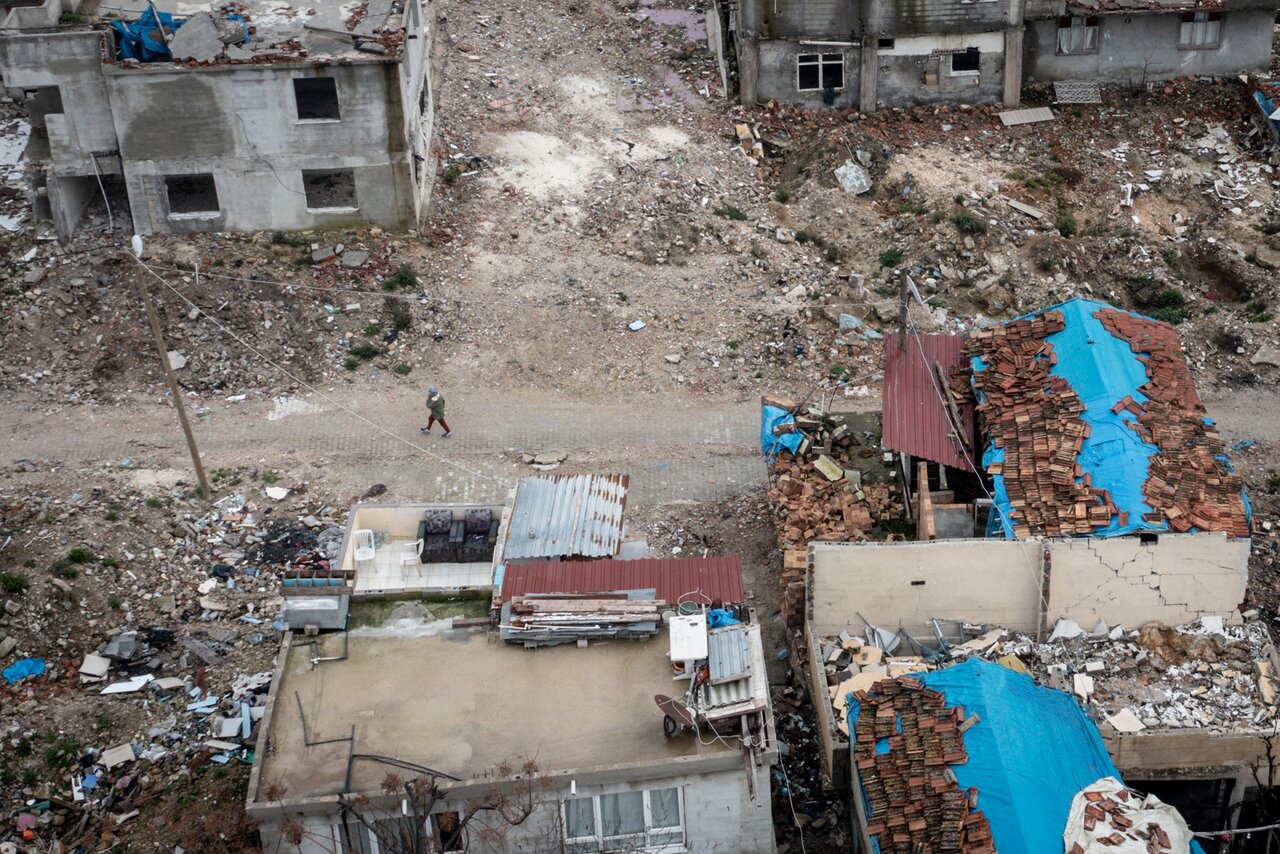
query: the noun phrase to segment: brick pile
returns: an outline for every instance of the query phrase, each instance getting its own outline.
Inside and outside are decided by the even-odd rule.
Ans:
[[[867,832],[877,837],[881,854],[914,854],[918,852],[968,852],[972,854],[996,854],[989,823],[977,806],[978,791],[974,786],[962,792],[948,766],[968,762],[962,733],[977,719],[966,722],[963,707],[945,708],[943,695],[910,676],[878,681],[870,692],[858,691],[853,694],[860,704],[853,749],[855,762],[869,803]],[[875,745],[879,739],[888,739],[889,751],[877,754]]]
[[[1093,533],[1095,528],[1107,525],[1118,511],[1108,490],[1093,487],[1090,476],[1075,462],[1091,428],[1080,417],[1085,405],[1064,378],[1049,375],[1058,358],[1052,345],[1043,339],[1065,328],[1065,318],[1060,311],[1048,311],[1038,316],[976,331],[969,336],[965,349],[969,356],[982,356],[987,368],[973,373],[973,385],[983,398],[977,410],[996,447],[1004,449],[1004,461],[987,466],[987,473],[1002,476],[1011,503],[1015,537],[1026,538],[1033,535],[1066,536]],[[1127,524],[1127,514],[1119,513],[1121,524]]]
[[[846,479],[833,482],[815,468],[813,459],[794,458],[784,452],[778,456],[772,467],[773,485],[768,494],[775,507],[779,545],[784,550],[816,540],[842,542],[867,540],[874,524],[880,519],[899,519],[905,510],[888,484],[870,483],[858,485]],[[837,449],[830,457],[843,468],[854,468],[847,453]]]
[[[1108,847],[1117,847],[1135,841],[1143,843],[1148,854],[1163,854],[1174,850],[1168,833],[1158,822],[1148,821],[1141,827],[1135,827],[1135,816],[1141,821],[1141,814],[1146,808],[1142,801],[1142,796],[1125,789],[1114,791],[1114,799],[1099,791],[1088,791],[1084,793],[1086,801],[1083,813],[1083,828],[1091,842]],[[1076,840],[1067,854],[1084,854],[1086,847]]]
[[[1129,343],[1138,360],[1144,363],[1149,381],[1137,390],[1148,399],[1143,405],[1127,397],[1117,404],[1117,412],[1126,408],[1137,418],[1128,424],[1144,441],[1160,449],[1151,458],[1142,496],[1155,512],[1144,514],[1144,521],[1154,524],[1167,523],[1173,531],[1222,531],[1239,538],[1251,535],[1242,497],[1242,478],[1227,469],[1224,443],[1217,431],[1205,423],[1206,409],[1199,398],[1176,333],[1171,325],[1108,308],[1093,314],[1111,334]]]

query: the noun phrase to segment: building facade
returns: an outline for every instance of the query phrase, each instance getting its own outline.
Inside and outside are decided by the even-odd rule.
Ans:
[[[434,176],[430,147],[433,120],[429,7],[419,0],[405,2],[401,11],[372,1],[364,18],[353,21],[338,3],[322,4],[312,17],[285,17],[261,3],[219,20],[203,12],[189,18],[123,13],[121,23],[75,31],[49,27],[49,9],[62,10],[61,0],[47,0],[42,6],[12,9],[0,34],[0,71],[11,94],[27,103],[34,130],[27,154],[35,218],[51,221],[63,240],[75,230],[89,205],[105,203],[112,220],[130,215],[134,231],[141,234],[327,228],[369,223],[389,227],[413,226],[424,213]],[[159,53],[146,54],[147,39],[159,42]],[[197,42],[197,21],[209,35]]]
[[[745,104],[779,101],[814,106],[828,105],[874,113],[877,108],[943,102],[1018,104],[1023,83],[1072,80],[1141,84],[1189,74],[1215,75],[1266,69],[1269,61],[1272,23],[1277,3],[1252,0],[1214,4],[1193,2],[1123,2],[1065,3],[1060,0],[915,0],[906,4],[878,0],[714,0],[707,12],[710,44],[729,86]]]

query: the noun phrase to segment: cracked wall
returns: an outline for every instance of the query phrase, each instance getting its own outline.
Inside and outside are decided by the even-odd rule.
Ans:
[[[982,622],[1034,634],[1038,626],[1043,547],[1040,541],[955,540],[924,543],[811,543],[808,560],[812,569],[809,621],[819,635],[834,635],[847,628],[857,631],[862,627],[858,614],[884,627],[903,627],[916,636],[933,638],[930,620]]]
[[[1241,623],[1238,607],[1245,597],[1250,540],[1230,538],[1221,532],[1158,536],[1155,542],[1142,542],[1137,536],[1105,539],[1088,538],[1052,541],[1050,545],[1050,576],[1047,624],[1050,628],[1060,618],[1072,619],[1088,630],[1100,619],[1112,626],[1119,624],[1132,629],[1154,620],[1172,626],[1195,621],[1202,616],[1221,616],[1228,622]]]

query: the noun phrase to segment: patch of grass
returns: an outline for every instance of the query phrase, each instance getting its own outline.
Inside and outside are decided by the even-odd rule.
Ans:
[[[629,302],[629,296],[624,292],[620,291],[616,293],[616,297],[619,303],[625,304]]]
[[[391,290],[403,288],[410,288],[417,285],[417,273],[415,268],[411,265],[407,263],[401,263],[394,274],[385,279],[383,283],[384,288]]]
[[[34,559],[27,559],[22,564],[24,568],[35,568],[37,565],[37,561]]]
[[[92,551],[81,548],[72,548],[67,555],[67,560],[75,564],[80,564],[96,562],[97,558]]]
[[[1161,251],[1161,256],[1166,265],[1172,267],[1176,266],[1179,259],[1179,254],[1177,250],[1173,248],[1166,248]]]
[[[773,194],[773,198],[777,201],[784,204],[788,203],[793,197],[793,193],[788,189],[784,187],[778,187]]]
[[[366,324],[363,328],[363,333],[367,336],[377,336],[381,331],[381,327],[377,324],[370,323],[372,324]]]
[[[824,257],[827,262],[834,264],[840,261],[841,253],[838,247],[833,244],[829,243],[824,248]]]
[[[1245,308],[1249,322],[1258,323],[1264,323],[1270,321],[1272,316],[1268,310],[1265,302],[1255,299],[1246,304]]]
[[[459,165],[455,164],[450,164],[443,170],[443,179],[446,185],[452,185],[456,183],[463,171]]]
[[[150,508],[159,508],[164,506],[164,502],[160,499],[155,497],[150,497],[145,500],[145,505]]]
[[[0,574],[0,592],[10,595],[18,595],[26,592],[29,586],[29,580],[24,574],[18,573],[5,572]]]
[[[111,594],[108,596],[107,603],[108,607],[112,610],[120,610],[122,606],[122,602],[119,596],[115,594]]]
[[[119,562],[114,558],[107,557],[109,558],[103,558],[98,561],[100,565],[106,568],[119,568]]]
[[[1055,221],[1055,225],[1060,235],[1066,238],[1074,237],[1079,231],[1079,227],[1077,222],[1073,215],[1068,211],[1060,209]]]
[[[87,19],[84,15],[77,12],[72,12],[68,11],[61,14],[59,18],[59,25],[67,26],[85,23]]]
[[[272,470],[263,470],[259,475],[260,480],[265,484],[270,485],[276,484],[280,479],[280,475],[276,472]]]
[[[104,515],[104,520],[108,522],[115,522],[119,520],[119,515],[116,511],[112,510],[108,510]]]
[[[397,375],[404,376],[408,375],[412,370],[412,366],[407,364],[402,363],[397,365],[392,369]]]
[[[1184,308],[1178,308],[1166,307],[1164,308],[1159,308],[1151,312],[1152,318],[1177,326],[1186,320],[1188,316],[1188,311]]]
[[[50,744],[44,752],[44,759],[47,767],[54,770],[68,767],[77,759],[79,751],[77,742],[70,737],[49,735]]]
[[[372,344],[366,342],[362,342],[349,348],[349,355],[360,359],[366,361],[370,360],[381,354],[381,350]]]
[[[58,558],[51,562],[48,568],[51,573],[60,578],[68,580],[78,577],[78,569],[70,561],[65,558]]]
[[[1176,309],[1184,307],[1186,303],[1185,297],[1178,290],[1171,288],[1167,288],[1157,293],[1151,304],[1155,308]]]
[[[796,234],[796,242],[803,244],[812,244],[823,250],[825,258],[832,263],[836,263],[842,255],[840,248],[820,234],[810,229],[801,229]]]
[[[739,349],[740,345],[740,341],[737,339],[731,339],[725,343],[729,350],[735,350]]]
[[[33,748],[32,738],[24,736],[19,738],[13,748],[14,755],[21,758],[25,758],[31,755]]]
[[[360,364],[359,360],[353,357],[346,357],[343,362],[343,367],[349,371],[354,371]]]
[[[413,316],[408,303],[403,299],[399,297],[385,296],[384,301],[384,307],[390,316],[392,327],[398,331],[406,331],[413,327]]]
[[[308,241],[292,234],[280,231],[272,232],[270,239],[270,244],[300,248],[309,246]]]
[[[832,365],[828,372],[829,378],[833,380],[838,380],[845,374],[845,368],[840,365]]]
[[[881,268],[888,267],[894,267],[898,265],[904,256],[903,250],[898,248],[890,248],[881,252],[879,256],[879,260]]]
[[[672,60],[678,62],[687,62],[694,59],[694,54],[688,51],[681,50],[672,55]]]
[[[983,220],[967,212],[961,212],[952,216],[952,221],[959,231],[966,234],[982,234],[986,232],[987,226]]]
[[[928,212],[925,205],[918,200],[912,199],[905,199],[900,202],[898,210],[900,214],[907,215],[920,215]]]
[[[747,215],[740,209],[734,206],[729,206],[722,208],[718,208],[714,210],[715,214],[726,218],[732,221],[743,221],[747,220]]]

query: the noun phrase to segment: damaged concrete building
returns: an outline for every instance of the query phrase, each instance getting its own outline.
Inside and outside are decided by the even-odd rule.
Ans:
[[[26,154],[35,220],[50,222],[60,239],[74,232],[90,206],[104,206],[108,223],[143,234],[329,228],[368,224],[411,227],[424,215],[435,173],[430,150],[434,109],[430,62],[433,7],[428,2],[379,0],[349,5],[327,0],[307,9],[263,2],[179,15],[177,7],[131,2],[108,23],[58,28],[59,18],[76,17],[74,0],[45,0],[40,6],[11,8],[0,30],[0,72],[10,93],[27,105],[34,132]]]
[[[1019,104],[1023,81],[1143,84],[1184,75],[1229,74],[1267,69],[1270,57],[1272,23],[1278,4],[1273,0],[1006,0],[935,0],[907,5],[878,0],[836,3],[811,0],[715,0],[708,11],[708,40],[730,90],[745,104],[779,101],[813,106],[830,105],[872,113],[878,108],[937,102]]]

